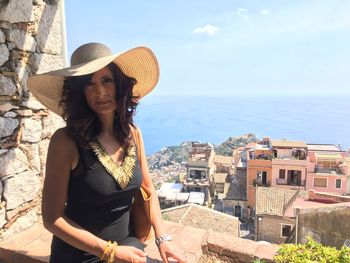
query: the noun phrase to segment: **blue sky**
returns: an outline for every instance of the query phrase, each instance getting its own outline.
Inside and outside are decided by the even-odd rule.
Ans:
[[[101,42],[110,46],[115,53],[140,45],[146,45],[155,52],[159,60],[161,72],[160,81],[154,93],[158,95],[203,95],[322,94],[327,95],[350,94],[350,1],[324,0],[265,1],[201,0],[166,0],[94,1],[73,0],[65,2],[68,53],[69,57],[74,49],[87,42]]]

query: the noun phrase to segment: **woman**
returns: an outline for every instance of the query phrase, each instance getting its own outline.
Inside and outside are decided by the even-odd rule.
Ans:
[[[89,43],[78,48],[71,57],[71,67],[30,77],[28,81],[28,87],[37,98],[49,109],[62,116],[66,121],[66,127],[56,131],[51,139],[47,156],[46,173],[43,191],[42,210],[44,225],[54,236],[52,241],[50,263],[85,262],[146,262],[148,256],[143,252],[144,246],[134,235],[130,222],[130,211],[134,197],[141,185],[150,191],[152,196],[157,196],[149,174],[140,130],[133,124],[133,116],[139,99],[151,91],[158,82],[159,74],[158,64],[154,55],[148,48],[140,47],[114,56],[109,48],[100,43]],[[184,262],[183,258],[174,252],[170,243],[171,238],[165,232],[157,198],[152,198],[151,211],[152,224],[160,254],[164,262],[168,262],[168,256],[180,262]]]

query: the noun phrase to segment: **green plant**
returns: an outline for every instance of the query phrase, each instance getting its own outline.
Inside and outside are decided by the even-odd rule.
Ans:
[[[258,258],[257,259],[253,259],[255,260],[251,263],[266,263],[266,261]]]
[[[274,262],[279,263],[287,263],[291,262],[296,263],[311,263],[315,262],[324,263],[350,263],[350,248],[344,246],[339,250],[333,247],[324,246],[316,241],[310,237],[307,237],[307,242],[304,244],[287,244],[281,245],[277,255],[274,258]]]

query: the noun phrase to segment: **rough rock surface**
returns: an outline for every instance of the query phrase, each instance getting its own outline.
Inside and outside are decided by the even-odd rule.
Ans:
[[[26,202],[33,200],[36,196],[40,188],[40,181],[39,177],[35,175],[32,171],[29,170],[22,173],[14,175],[14,176],[7,179],[4,183],[4,191],[3,195],[6,200],[6,209],[9,210],[14,209]]]

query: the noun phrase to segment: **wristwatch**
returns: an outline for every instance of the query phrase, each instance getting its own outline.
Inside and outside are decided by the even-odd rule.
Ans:
[[[172,239],[171,235],[167,234],[165,234],[157,238],[155,238],[156,245],[158,246],[164,242],[167,241],[171,241]]]

